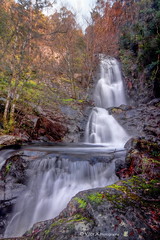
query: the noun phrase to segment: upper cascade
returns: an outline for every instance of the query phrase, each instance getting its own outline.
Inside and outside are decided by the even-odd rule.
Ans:
[[[95,106],[90,114],[86,128],[85,137],[85,142],[90,143],[102,144],[106,144],[111,147],[124,147],[125,142],[128,140],[129,136],[125,131],[114,118],[113,116],[109,114],[106,108],[112,107],[116,107],[122,104],[126,104],[126,100],[125,96],[123,83],[122,76],[120,68],[118,61],[114,58],[108,57],[109,58],[102,57],[101,59],[100,66],[101,70],[100,75],[100,79],[99,79],[95,88],[94,97]]]
[[[122,104],[126,104],[126,100],[125,96],[123,83],[121,71],[118,61],[114,58],[104,58],[104,56],[101,60],[100,67],[100,78],[96,86],[94,94],[94,98],[95,106],[103,108],[114,107],[116,107]]]

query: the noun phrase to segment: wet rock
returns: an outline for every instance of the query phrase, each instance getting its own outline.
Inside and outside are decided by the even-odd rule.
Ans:
[[[43,111],[34,124],[34,128],[32,129],[31,138],[42,141],[47,142],[47,141],[60,142],[60,141],[67,142],[80,142],[84,135],[85,128],[88,115],[84,113],[87,105],[89,104],[85,103],[80,103],[74,102],[70,105],[69,104],[65,105],[61,105],[59,110],[55,112],[51,113],[51,111],[47,110]]]
[[[130,139],[126,142],[126,143],[124,147],[126,150],[130,150],[132,148],[136,147],[137,141],[137,139],[132,138]]]
[[[149,106],[150,105],[159,106],[160,108],[160,99],[158,98],[154,98],[156,99],[152,99],[147,105]]]
[[[13,209],[13,205],[12,200],[0,200],[0,238],[1,236],[4,232],[4,229],[6,225],[8,216],[9,216],[9,213],[10,215]]]
[[[79,142],[84,141],[84,135],[86,125],[90,111],[90,108],[88,108],[88,103],[85,103],[77,105],[70,107],[72,106],[63,106],[63,108],[61,109],[63,113],[67,116],[66,121],[67,126],[68,130],[67,134],[64,137],[63,141],[66,142]]]
[[[115,118],[124,128],[128,133],[130,135],[133,137],[143,137],[147,139],[148,140],[154,141],[160,143],[160,132],[159,128],[160,120],[160,99],[155,99],[153,100],[147,104],[142,104],[137,107],[131,106],[133,107],[127,107],[125,108],[120,106],[119,108],[112,108],[109,110],[110,112]]]
[[[32,106],[34,110],[31,114],[27,114],[22,111],[18,112],[17,119],[17,124],[14,129],[13,135],[22,142],[31,142],[35,140],[37,141],[44,142],[52,141],[53,142],[59,142],[63,140],[65,142],[80,142],[84,135],[85,125],[88,115],[84,114],[84,109],[90,104],[86,102],[81,103],[76,101],[75,100],[71,106],[67,105],[63,105],[56,109],[48,109],[35,106]],[[7,139],[5,142],[6,145],[12,144],[12,142]]]
[[[124,171],[127,167],[127,165],[124,158],[123,159],[119,159],[115,161],[115,172],[116,174],[119,178],[120,180],[122,176],[122,171]]]
[[[24,239],[41,239],[48,240],[52,239],[61,240],[69,239],[73,240],[82,239],[86,240],[99,239],[117,239],[121,240],[126,239],[126,240],[139,239],[158,239],[158,229],[159,225],[157,220],[158,214],[156,202],[159,190],[158,187],[157,180],[153,181],[148,181],[142,177],[134,177],[125,181],[114,184],[105,188],[99,188],[78,193],[69,203],[64,211],[56,218],[52,220],[42,222],[34,225],[33,228],[24,235]],[[138,186],[141,186],[140,191]]]
[[[121,178],[126,178],[135,175],[143,174],[147,176],[147,177],[151,179],[160,177],[160,145],[154,142],[148,141],[144,139],[132,139],[130,146],[132,146],[131,147],[127,154],[125,163],[125,167],[120,170],[118,176]]]
[[[27,178],[26,171],[25,171],[29,163],[25,159],[18,155],[9,158],[5,163],[0,171],[0,236],[4,231],[8,218],[11,213],[16,202],[17,197],[25,190],[26,186]]]

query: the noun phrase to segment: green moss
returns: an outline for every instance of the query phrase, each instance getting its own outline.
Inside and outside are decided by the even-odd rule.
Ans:
[[[160,161],[157,160],[149,157],[143,157],[142,160],[142,165],[147,165],[147,166],[151,164],[151,163],[160,164]]]
[[[127,187],[122,185],[113,184],[109,186],[106,187],[109,188],[114,188],[115,189],[126,193],[128,190],[128,188]]]
[[[149,182],[152,184],[158,184],[159,182],[159,180],[155,179],[153,179]]]
[[[69,99],[60,99],[64,102],[70,102],[75,100],[71,98]]]
[[[76,200],[79,204],[79,208],[86,208],[87,204],[87,202],[83,199],[77,197],[73,199]]]
[[[78,99],[80,100],[76,100],[80,103],[82,103],[86,101],[82,99]]]
[[[114,184],[110,186],[108,186],[108,188],[112,188],[118,190],[122,192],[127,196],[125,197],[128,197],[132,200],[139,200],[139,196],[135,193],[131,191],[133,190],[130,190],[127,186]]]
[[[10,163],[7,163],[6,168],[5,174],[6,172],[6,174],[9,173],[10,170],[12,165],[12,162],[8,162]]]
[[[122,113],[124,111],[122,109],[118,108],[112,108],[111,112],[112,110],[112,113]]]
[[[48,228],[47,230],[45,230],[44,234],[47,235],[51,232],[50,231]]]
[[[150,199],[155,198],[157,198],[160,192],[159,187],[159,181],[155,179],[149,181],[139,176],[133,176],[132,178],[121,182],[123,185],[114,184],[110,186],[107,186],[107,188],[112,189],[118,190],[117,194],[107,193],[106,193],[105,197],[106,195],[107,200],[112,202],[116,208],[125,210],[127,206],[134,206],[132,207],[139,206],[148,206],[149,203],[150,205]],[[153,204],[157,207],[159,207],[159,206],[156,201],[153,200]],[[118,193],[121,192],[123,193]]]
[[[87,196],[87,199],[92,203],[93,202],[98,204],[102,202],[104,197],[104,194],[98,193],[94,193],[96,194],[91,194]]]
[[[77,214],[73,216],[72,219],[67,221],[68,223],[75,222],[81,222],[85,221],[89,222],[92,220],[90,219],[85,217],[79,214]]]
[[[115,208],[120,209],[124,209],[125,208],[125,204],[124,206],[122,196],[121,194],[114,194],[106,193],[105,196],[106,197],[108,201],[112,202],[112,204],[113,204]]]
[[[120,200],[121,195],[119,194],[114,194],[106,193],[105,195],[108,200],[113,202],[118,200],[119,198]]]
[[[49,228],[44,231],[44,235],[48,237],[47,235],[48,235],[53,231],[51,230],[55,227],[57,227],[62,224],[66,222],[66,219],[62,218],[63,219],[59,219],[58,221],[52,223],[49,227]]]
[[[104,196],[104,194],[100,193],[97,192],[97,193],[86,195],[86,200],[82,199],[75,197],[77,198],[73,198],[79,203],[79,207],[81,208],[85,208],[87,205],[87,201],[86,201],[87,199],[90,203],[94,203],[98,204],[102,203]]]
[[[65,219],[60,219],[57,221],[52,224],[51,224],[50,228],[57,226],[65,222],[67,220]]]
[[[137,194],[141,196],[142,200],[146,199],[146,197],[151,197],[151,198],[159,195],[160,191],[159,186],[159,180],[155,179],[149,180],[147,180],[141,177],[137,176],[133,176],[133,177],[125,182],[125,183],[133,189],[131,190],[137,193]]]

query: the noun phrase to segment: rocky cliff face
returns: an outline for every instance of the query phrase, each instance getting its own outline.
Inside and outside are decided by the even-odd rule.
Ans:
[[[160,97],[159,93],[158,92],[160,88],[158,85],[156,89],[156,86],[157,82],[155,83],[149,80],[148,79],[147,73],[144,71],[143,72],[139,71],[138,70],[138,66],[133,62],[125,64],[125,61],[122,66],[122,70],[124,74],[124,79],[126,87],[126,91],[129,100],[132,105],[137,105],[146,103],[152,100],[157,97]]]
[[[48,109],[43,109],[39,107],[36,113],[27,115],[22,113],[17,116],[17,124],[15,127],[13,132],[9,135],[5,134],[6,135],[0,135],[0,146],[3,146],[23,143],[26,142],[63,142],[79,142],[83,140],[84,133],[87,120],[90,111],[88,105],[90,104],[86,102],[82,103],[75,102],[75,103],[62,105],[59,109],[53,111]]]
[[[118,108],[113,108],[109,109],[110,114],[112,114],[117,120],[132,137],[142,137],[149,140],[154,141],[159,143],[160,141],[160,131],[159,127],[160,119],[160,99],[155,99],[145,104],[141,104],[137,107],[133,106],[121,106]]]
[[[160,98],[160,85],[159,76],[160,72],[159,63],[159,55],[153,57],[151,53],[152,51],[154,54],[158,53],[157,49],[155,49],[150,52],[151,56],[147,56],[147,50],[145,56],[147,59],[148,63],[147,67],[141,58],[141,56],[138,56],[136,51],[135,53],[132,48],[131,44],[129,49],[127,50],[121,49],[120,58],[124,80],[126,87],[126,92],[128,96],[130,103],[137,106],[139,104],[143,103],[143,104],[148,102],[156,98]],[[141,49],[139,49],[139,55],[141,55]],[[148,38],[149,43],[150,45],[150,38]],[[137,36],[137,34],[134,35]],[[158,47],[159,43],[157,46]]]

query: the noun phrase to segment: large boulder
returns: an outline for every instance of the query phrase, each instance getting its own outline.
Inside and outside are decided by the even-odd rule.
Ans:
[[[158,239],[158,213],[157,198],[159,193],[157,180],[151,181],[143,178],[143,176],[133,177],[125,181],[103,188],[94,189],[78,193],[69,203],[67,207],[57,218],[35,224],[32,229],[25,234],[22,239],[39,239],[48,240],[52,239],[61,240],[82,240],[117,239],[121,240],[144,239]]]
[[[67,127],[61,122],[55,121],[43,116],[41,117],[39,117],[37,121],[34,129],[32,135],[33,139],[55,141],[62,141],[62,140],[65,135],[67,131]]]
[[[121,168],[120,166],[117,172],[117,175],[122,179],[130,177],[134,175],[138,175],[142,174],[148,176],[146,177],[152,179],[160,177],[160,145],[154,142],[148,141],[144,139],[131,139],[126,146],[128,149],[129,147],[128,152],[126,158],[125,163]]]

